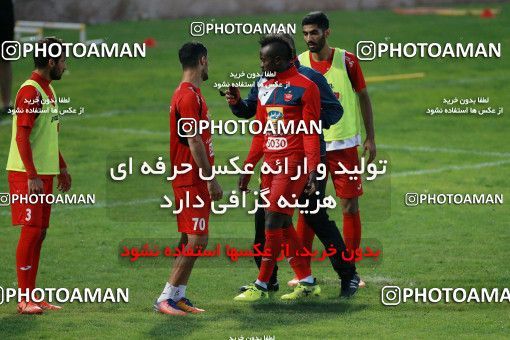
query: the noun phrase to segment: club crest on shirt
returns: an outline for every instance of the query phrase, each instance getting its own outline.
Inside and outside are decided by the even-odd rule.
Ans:
[[[293,96],[291,91],[289,91],[285,93],[284,96],[284,101],[288,102],[292,100]]]

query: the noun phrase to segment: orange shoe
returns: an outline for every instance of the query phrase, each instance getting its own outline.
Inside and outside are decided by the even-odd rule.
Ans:
[[[57,310],[61,310],[62,308],[61,306],[53,305],[45,301],[41,301],[38,305],[41,309],[46,310],[52,310],[56,311]]]
[[[23,301],[18,303],[17,308],[19,314],[42,314],[44,310],[35,303],[31,301]]]
[[[194,307],[190,300],[186,298],[183,298],[177,302],[176,305],[183,311],[195,314],[205,312],[205,311],[206,310],[195,307]]]
[[[158,312],[165,314],[178,316],[182,316],[187,315],[187,313],[180,309],[173,300],[170,299],[159,302],[155,301],[155,302],[153,306],[155,311]]]

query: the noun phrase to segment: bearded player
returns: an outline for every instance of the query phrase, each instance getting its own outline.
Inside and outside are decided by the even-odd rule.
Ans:
[[[46,50],[45,55],[34,55],[35,68],[30,78],[21,85],[16,97],[16,114],[13,118],[11,142],[7,165],[10,195],[53,194],[53,179],[56,174],[58,180],[57,189],[66,193],[71,187],[71,177],[68,173],[66,164],[59,150],[58,136],[59,126],[58,99],[50,82],[60,80],[66,68],[66,58],[63,54],[57,57],[49,57],[57,54],[58,46],[62,44],[61,40],[51,37],[36,42],[40,51]],[[12,221],[13,225],[21,225],[21,231],[16,253],[16,263],[18,287],[23,293],[35,290],[42,244],[49,226],[51,205],[41,202],[32,205],[19,200],[11,203]],[[57,310],[62,308],[44,301],[37,303],[28,298],[18,303],[18,312],[22,314],[39,314],[46,310]]]
[[[333,268],[339,276],[341,288],[340,297],[350,297],[356,293],[359,277],[355,274],[356,270],[354,263],[343,259],[341,255],[346,249],[343,239],[334,221],[330,219],[325,207],[317,209],[317,200],[309,200],[308,210],[318,212],[311,214],[299,214],[298,221],[298,230],[306,222],[326,248],[331,247],[338,249],[336,253],[329,257]],[[342,107],[325,78],[319,73],[311,68],[300,65],[295,53],[296,49],[292,36],[285,34],[276,34],[287,41],[293,53],[293,62],[299,72],[314,82],[318,87],[321,98],[321,112],[320,117],[323,130],[328,128],[339,121],[343,112]],[[241,100],[239,88],[231,87],[226,94],[227,100],[234,115],[241,118],[250,118],[255,116],[258,99],[258,85],[269,79],[259,78],[252,87],[246,99]],[[259,207],[255,215],[255,237],[254,244],[259,244],[264,248],[265,240],[265,213],[263,208]],[[276,291],[280,288],[277,279],[278,266],[276,264],[268,285],[268,291]],[[318,199],[322,200],[325,196],[327,178],[317,181]],[[326,163],[326,144],[321,133],[320,140],[321,163]],[[257,256],[253,258],[260,269],[261,257]],[[295,286],[297,278],[290,281]],[[302,195],[301,199],[308,199],[307,195]],[[240,290],[245,291],[247,287],[243,285]],[[303,245],[310,249],[312,244]],[[310,264],[310,257],[305,258]]]
[[[178,231],[182,234],[180,244],[187,248],[198,249],[205,249],[208,241],[208,226],[212,200],[220,200],[223,194],[222,190],[216,179],[205,181],[200,177],[199,168],[205,177],[211,177],[214,155],[210,130],[206,130],[199,133],[195,129],[201,120],[209,120],[209,112],[204,98],[201,93],[200,84],[208,79],[208,65],[207,50],[205,46],[199,43],[191,42],[183,45],[179,51],[179,58],[183,71],[182,80],[172,97],[170,109],[170,156],[172,168],[182,171],[185,165],[191,164],[193,170],[177,176],[172,182],[177,210],[183,209],[177,216]],[[185,315],[189,313],[200,313],[205,311],[192,305],[190,300],[186,298],[186,288],[196,257],[181,255],[175,259],[174,265],[169,278],[160,296],[154,304],[154,309],[164,314],[175,315]],[[199,198],[204,203],[201,208],[192,208],[192,205],[197,205]],[[191,198],[186,203],[186,197]]]
[[[324,139],[326,143],[326,154],[328,165],[335,188],[336,194],[341,200],[343,215],[343,235],[348,250],[353,251],[359,248],[361,240],[361,225],[358,198],[363,193],[362,188],[361,177],[357,176],[355,180],[350,180],[348,174],[335,174],[334,171],[339,169],[338,162],[342,163],[348,170],[352,170],[359,165],[357,148],[361,143],[360,117],[362,117],[366,134],[366,138],[363,144],[363,157],[368,150],[369,156],[367,162],[371,163],[376,157],[376,149],[372,107],[361,68],[355,55],[342,49],[330,47],[327,42],[330,32],[328,16],[321,12],[311,12],[302,19],[302,29],[304,38],[309,50],[299,55],[299,60],[302,65],[310,67],[323,74],[330,84],[333,91],[341,101],[344,108],[344,115],[340,121],[324,131]],[[313,230],[305,225],[299,225],[298,232],[305,246],[311,244],[314,236]],[[360,280],[360,287],[366,286],[364,282]]]
[[[284,244],[288,249],[287,260],[299,281],[293,292],[281,296],[282,300],[291,300],[320,295],[320,288],[312,275],[309,263],[301,256],[295,254],[302,246],[292,223],[293,207],[282,207],[279,203],[281,198],[291,201],[304,192],[309,195],[316,190],[317,167],[320,161],[319,134],[311,132],[295,134],[288,132],[261,134],[254,135],[245,164],[254,167],[263,156],[265,162],[273,168],[282,162],[288,161],[288,173],[268,174],[262,176],[261,190],[269,189],[267,196],[270,203],[265,212],[265,245],[258,278],[254,283],[247,285],[242,293],[235,297],[236,301],[252,302],[268,298],[268,285],[275,265]],[[276,77],[269,79],[259,78],[256,118],[264,127],[268,122],[279,126],[278,122],[286,124],[304,121],[308,127],[312,121],[318,124],[321,106],[319,89],[315,83],[300,73],[292,63],[292,51],[287,41],[282,36],[265,36],[260,41],[260,55],[262,72],[276,72]],[[250,175],[241,175],[239,185],[240,190],[247,190]],[[302,167],[305,156],[308,163],[308,172],[297,175],[298,167]],[[282,87],[277,84],[287,84]]]

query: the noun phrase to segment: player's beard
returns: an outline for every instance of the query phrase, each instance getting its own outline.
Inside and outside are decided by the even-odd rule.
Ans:
[[[317,53],[321,51],[325,45],[326,41],[326,39],[324,35],[323,35],[316,44],[310,45],[308,45],[309,50],[313,53]]]
[[[62,76],[63,72],[64,71],[60,72],[58,71],[57,67],[53,67],[55,68],[50,69],[50,74],[49,74],[51,79],[54,80],[60,80]]]
[[[274,63],[270,63],[268,64],[267,64],[263,67],[261,67],[262,74],[264,74],[264,77],[269,78],[275,78],[267,75],[274,74],[276,74],[276,66]]]
[[[201,75],[202,81],[204,81],[208,80],[208,72],[205,70],[203,70]]]

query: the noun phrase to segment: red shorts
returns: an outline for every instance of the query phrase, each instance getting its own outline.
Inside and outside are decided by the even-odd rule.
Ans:
[[[347,199],[361,196],[363,192],[362,188],[361,175],[357,174],[335,174],[334,172],[340,169],[338,162],[341,162],[347,170],[353,170],[356,165],[359,169],[360,164],[358,156],[357,147],[351,147],[351,148],[329,151],[326,152],[328,170],[331,175],[337,196],[344,199]]]
[[[177,210],[183,209],[177,216],[178,231],[182,233],[191,234],[202,234],[207,235],[208,233],[209,218],[211,210],[211,201],[207,186],[207,183],[202,181],[198,184],[193,186],[173,187],[175,206]],[[195,197],[199,196],[204,203],[203,207],[197,208],[191,207],[201,202]],[[189,200],[189,204],[185,203]]]
[[[11,203],[12,225],[28,225],[41,228],[48,228],[50,219],[51,209],[51,204],[43,203],[30,204],[29,202],[24,202],[16,201]],[[26,173],[23,172],[9,171],[8,178],[11,198],[13,194],[21,195],[28,195],[28,181]],[[44,194],[53,194],[53,175],[40,175],[39,177],[43,182],[44,190]]]
[[[289,162],[288,171],[287,175],[283,173],[279,174],[261,174],[261,190],[269,189],[269,192],[266,196],[271,205],[266,209],[270,211],[282,213],[292,217],[295,209],[290,207],[282,208],[278,206],[278,201],[282,196],[289,202],[293,204],[300,197],[304,190],[307,182],[308,176],[307,174],[301,175],[298,179],[291,180],[291,177],[295,177],[297,173],[297,165],[301,164],[301,174],[303,173],[302,162]]]

